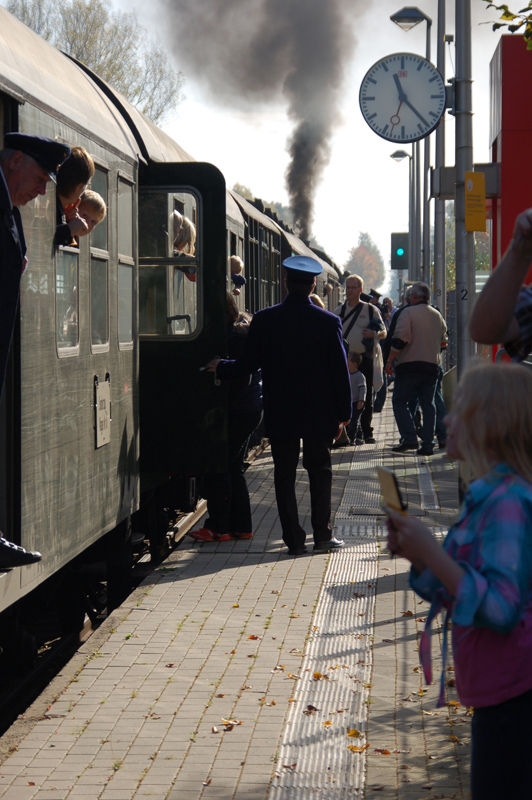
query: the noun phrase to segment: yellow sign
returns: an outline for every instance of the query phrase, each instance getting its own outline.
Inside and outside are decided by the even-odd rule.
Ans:
[[[477,172],[465,172],[465,228],[467,232],[479,231],[486,232],[486,204],[485,173]]]

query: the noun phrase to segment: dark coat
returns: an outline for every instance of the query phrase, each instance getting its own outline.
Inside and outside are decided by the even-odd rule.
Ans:
[[[0,169],[0,396],[3,387],[5,372],[18,306],[20,281],[24,266],[26,248],[20,212],[18,208],[12,207],[10,198],[1,168]]]
[[[348,420],[351,415],[351,388],[342,336],[341,322],[337,316],[314,305],[307,296],[289,294],[282,303],[256,313],[252,320],[243,355],[237,361],[221,361],[216,372],[221,377],[234,377],[262,369],[265,434],[270,438],[313,437],[333,438],[337,434],[339,422]]]

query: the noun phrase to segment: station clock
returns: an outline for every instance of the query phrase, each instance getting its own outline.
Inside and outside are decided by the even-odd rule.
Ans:
[[[362,82],[359,95],[360,108],[367,123],[378,135],[389,141],[399,143],[411,143],[426,137],[436,128],[445,111],[446,103],[446,91],[444,81],[439,71],[426,59],[418,55],[409,53],[397,53],[382,58],[369,69]]]

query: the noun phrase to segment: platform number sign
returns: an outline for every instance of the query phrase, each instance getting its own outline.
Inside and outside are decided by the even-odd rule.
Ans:
[[[391,233],[391,269],[400,270],[408,270],[409,266],[409,233]]]
[[[96,375],[94,380],[95,400],[95,439],[96,449],[109,443],[111,439],[111,391],[109,375],[108,373],[105,380],[100,382]]]

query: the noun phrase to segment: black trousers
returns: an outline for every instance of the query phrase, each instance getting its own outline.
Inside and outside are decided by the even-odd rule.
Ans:
[[[363,357],[358,370],[365,376],[366,380],[367,389],[365,405],[360,418],[360,422],[364,438],[373,437],[372,419],[373,413],[373,372],[374,366],[372,358]],[[374,346],[378,346],[376,342]]]
[[[471,800],[532,800],[532,689],[523,694],[497,705],[475,709],[472,721],[471,775]]]
[[[296,473],[300,452],[300,438],[277,439],[270,439],[271,450],[274,463],[274,482],[278,509],[283,535],[283,540],[289,549],[298,549],[304,546],[306,534],[300,525],[295,490]],[[303,438],[303,466],[308,472],[311,502],[311,521],[315,545],[332,538],[331,516],[331,500],[332,476],[330,438]]]
[[[207,501],[208,517],[205,522],[205,527],[218,534],[237,533],[252,533],[251,505],[244,470],[244,462],[247,452],[247,444],[250,436],[259,424],[262,416],[261,410],[245,414],[230,412],[228,428],[228,451],[229,473],[210,474],[205,477],[204,491]]]

